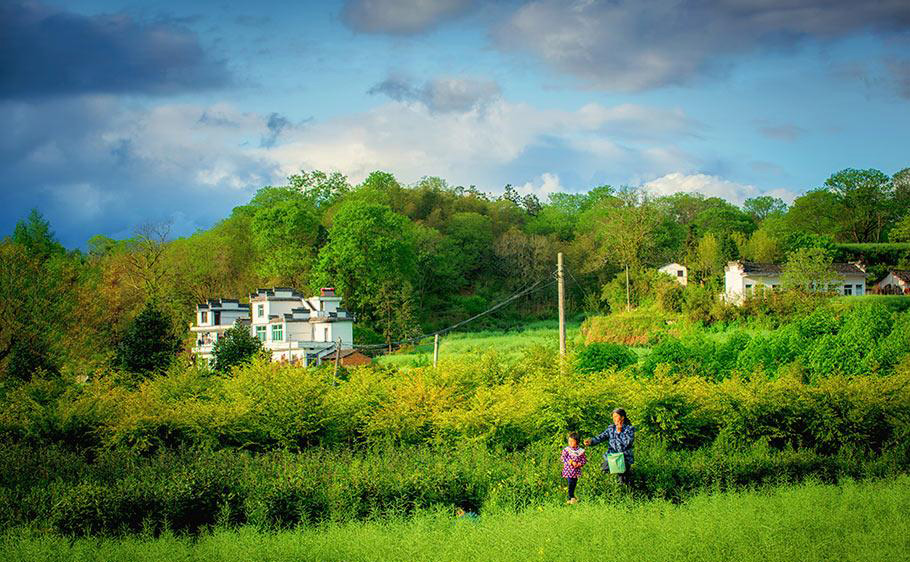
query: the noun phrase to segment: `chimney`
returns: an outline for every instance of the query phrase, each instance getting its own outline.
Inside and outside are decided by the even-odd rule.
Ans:
[[[321,288],[321,291],[320,296],[325,297],[335,297],[335,289],[331,287],[323,287],[325,288]]]

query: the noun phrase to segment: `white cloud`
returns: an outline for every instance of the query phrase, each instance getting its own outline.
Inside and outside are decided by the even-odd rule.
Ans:
[[[179,224],[206,227],[246,201],[258,187],[283,182],[285,177],[302,169],[338,170],[357,183],[374,170],[388,170],[408,184],[428,175],[438,175],[457,185],[476,185],[484,191],[493,191],[510,182],[543,198],[562,187],[562,172],[582,178],[609,176],[621,178],[652,177],[695,165],[690,157],[672,146],[676,139],[690,134],[695,125],[680,110],[624,105],[589,104],[574,110],[545,109],[497,98],[463,111],[435,111],[420,101],[390,101],[362,113],[299,125],[282,120],[279,135],[275,135],[275,115],[241,111],[229,104],[168,104],[149,107],[129,106],[113,98],[92,96],[68,100],[0,104],[0,121],[13,124],[15,132],[0,139],[0,163],[6,172],[0,180],[0,204],[18,198],[18,208],[8,205],[7,213],[21,216],[30,206],[39,205],[70,243],[80,243],[89,235],[101,232],[123,232],[149,220],[169,220],[182,213]]]
[[[559,176],[554,173],[544,173],[533,181],[530,181],[520,186],[515,187],[517,192],[524,195],[531,194],[536,195],[540,201],[544,201],[548,200],[549,196],[554,193],[566,191],[561,184]]]
[[[791,202],[797,194],[785,189],[760,190],[754,185],[738,183],[717,176],[705,174],[686,174],[679,172],[673,172],[643,184],[644,188],[656,196],[670,195],[678,192],[699,193],[708,197],[720,197],[740,206],[747,199],[761,195],[769,195],[780,198],[787,202]]]

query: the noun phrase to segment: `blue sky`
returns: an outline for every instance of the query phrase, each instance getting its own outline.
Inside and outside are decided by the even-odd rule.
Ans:
[[[507,182],[543,198],[555,191],[581,191],[603,183],[641,185],[658,195],[683,190],[723,196],[735,202],[766,192],[788,200],[820,184],[833,172],[848,167],[875,167],[890,174],[910,165],[910,4],[904,0],[856,2],[843,0],[557,1],[483,3],[469,0],[354,0],[331,2],[260,2],[246,6],[228,2],[10,1],[0,5],[0,232],[7,233],[33,206],[44,212],[67,247],[82,247],[94,233],[125,238],[144,222],[170,220],[177,236],[208,228],[259,189],[301,169],[340,170],[356,183],[374,168],[391,171],[405,184],[429,175],[499,194]]]

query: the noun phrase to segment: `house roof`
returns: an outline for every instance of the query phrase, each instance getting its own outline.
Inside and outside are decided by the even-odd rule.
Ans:
[[[902,281],[906,283],[910,283],[910,270],[893,270],[891,273],[896,277]]]
[[[342,349],[340,352],[340,357],[343,358],[356,354],[364,355],[364,357],[369,357],[367,356],[356,349],[351,348],[349,349]]]
[[[776,264],[749,262],[739,262],[742,266],[744,273],[760,275],[777,275],[781,274],[783,268],[781,264]],[[832,269],[839,274],[844,275],[865,275],[865,271],[858,265],[854,263],[832,263]]]

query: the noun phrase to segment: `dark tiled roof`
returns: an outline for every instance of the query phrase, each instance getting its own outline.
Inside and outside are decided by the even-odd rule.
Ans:
[[[910,283],[910,270],[895,270],[891,272],[894,276],[906,283]]]
[[[749,274],[768,275],[779,275],[782,271],[782,264],[773,264],[750,262],[742,262],[744,272]],[[865,273],[857,264],[851,263],[833,263],[832,267],[838,274],[845,275],[864,275]]]

